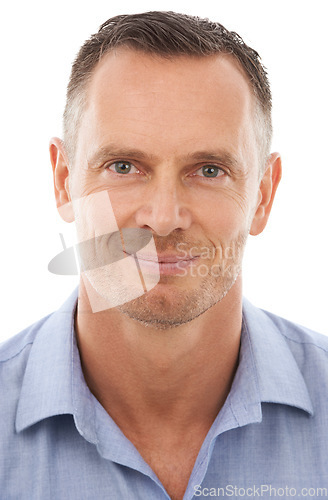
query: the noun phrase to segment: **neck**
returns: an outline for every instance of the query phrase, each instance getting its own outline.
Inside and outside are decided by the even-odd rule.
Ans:
[[[143,427],[149,427],[150,422],[159,423],[164,421],[175,427],[176,433],[188,424],[198,426],[210,426],[228,395],[238,362],[242,316],[241,295],[241,280],[240,276],[224,299],[197,318],[186,324],[165,330],[148,327],[122,314],[115,308],[96,313],[89,312],[86,304],[87,296],[81,283],[76,323],[77,340],[85,379],[91,391],[122,429],[133,427],[142,433]]]

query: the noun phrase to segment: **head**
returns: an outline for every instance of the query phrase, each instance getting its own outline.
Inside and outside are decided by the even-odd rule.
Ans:
[[[126,292],[134,289],[133,270],[121,261],[123,267],[94,266],[85,273],[87,286],[110,304],[117,304],[112,295],[123,293],[116,290],[114,281],[128,283],[123,292],[130,299],[119,306],[121,312],[137,321],[160,328],[169,328],[191,321],[222,301],[224,297],[240,291],[242,257],[248,234],[259,234],[266,225],[281,172],[279,154],[269,154],[271,131],[271,98],[267,77],[256,52],[245,45],[239,36],[216,23],[173,13],[147,13],[133,16],[119,16],[104,23],[97,34],[84,44],[73,66],[64,118],[65,132],[63,141],[52,139],[51,152],[57,202],[65,220],[75,220],[80,241],[95,239],[93,244],[88,246],[87,262],[94,262],[111,248],[106,235],[127,228],[138,228],[152,232],[153,242],[137,253],[138,268],[144,292],[135,300]],[[152,283],[151,291],[144,283]],[[75,201],[72,211],[69,201]]]

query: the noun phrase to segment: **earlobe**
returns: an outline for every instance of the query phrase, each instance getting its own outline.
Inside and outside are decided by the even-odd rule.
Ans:
[[[69,184],[69,176],[70,174],[68,161],[63,142],[58,138],[52,138],[49,147],[51,164],[52,164],[54,187],[57,209],[62,219],[66,222],[74,222],[74,214],[70,195]]]
[[[266,170],[262,178],[259,188],[259,200],[257,208],[254,215],[250,231],[250,235],[258,235],[263,231],[267,223],[269,217],[276,192],[282,175],[281,158],[279,153],[272,153],[269,158]]]

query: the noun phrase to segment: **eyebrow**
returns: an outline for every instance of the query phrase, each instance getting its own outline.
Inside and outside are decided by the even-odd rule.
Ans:
[[[148,154],[141,150],[137,149],[131,149],[123,147],[119,148],[115,145],[108,145],[98,149],[87,161],[88,167],[91,168],[95,168],[105,162],[112,158],[143,160],[152,161],[156,161],[158,158],[153,154]],[[210,151],[205,150],[203,151],[196,151],[180,157],[178,159],[183,162],[197,161],[202,162],[214,162],[219,163],[227,167],[237,173],[243,170],[241,162],[236,157],[226,150]]]
[[[242,170],[242,165],[240,161],[233,155],[229,152],[225,150],[220,150],[218,151],[199,151],[192,153],[186,157],[192,160],[197,161],[202,161],[219,163],[227,167],[235,172],[238,172]]]
[[[87,163],[90,168],[101,164],[107,161],[111,158],[119,158],[123,159],[128,158],[133,158],[137,160],[143,160],[150,159],[154,158],[153,155],[149,155],[137,149],[118,148],[114,145],[109,145],[100,148],[93,154],[87,159]]]

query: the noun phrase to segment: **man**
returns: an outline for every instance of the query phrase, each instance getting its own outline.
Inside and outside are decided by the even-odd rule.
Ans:
[[[2,435],[1,498],[56,499],[187,499],[209,496],[316,497],[328,494],[327,449],[327,339],[259,309],[242,299],[242,257],[248,234],[257,235],[265,228],[282,172],[279,153],[270,153],[271,125],[271,96],[267,76],[256,52],[245,44],[239,36],[216,23],[179,14],[156,12],[111,18],[82,47],[72,68],[64,117],[64,140],[52,138],[50,150],[57,206],[64,220],[76,222],[81,275],[79,290],[57,311],[4,344],[1,349],[2,401],[1,413]]]

